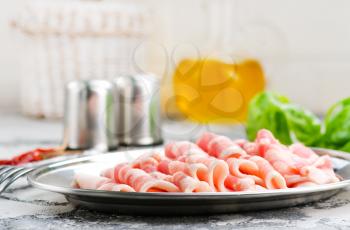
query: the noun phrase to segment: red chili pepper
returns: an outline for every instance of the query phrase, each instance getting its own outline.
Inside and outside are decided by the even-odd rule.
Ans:
[[[49,153],[54,153],[56,149],[52,148],[38,148],[33,150],[32,150],[16,156],[9,160],[0,160],[0,165],[18,165],[32,162],[39,161],[44,159],[49,158]]]
[[[12,163],[12,160],[0,160],[0,165],[12,165],[13,161]]]

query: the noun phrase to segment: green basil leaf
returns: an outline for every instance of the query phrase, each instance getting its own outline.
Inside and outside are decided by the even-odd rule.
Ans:
[[[310,146],[314,146],[318,143],[321,138],[321,122],[318,117],[309,111],[305,110],[299,106],[293,105],[287,105],[282,109],[285,111],[287,118],[289,127],[292,132],[297,140],[304,143],[306,145]]]
[[[350,97],[337,103],[330,108],[325,118],[325,132],[323,140],[326,147],[331,145],[336,146],[337,149],[344,149],[350,150],[350,143],[349,145],[350,139]]]
[[[342,151],[350,153],[350,141],[348,142],[346,142],[348,143],[344,146],[340,148],[339,150],[343,150]],[[327,148],[334,149],[338,149],[337,147],[332,147],[334,148],[329,147]]]
[[[289,103],[289,101],[286,97],[270,92],[263,92],[256,96],[251,102],[249,108],[247,126],[247,134],[249,139],[253,140],[259,130],[264,128],[270,130],[283,144],[291,144],[295,139],[308,145],[315,145],[321,138],[321,122],[314,114],[298,106]]]
[[[254,140],[258,131],[264,128],[269,130],[283,143],[287,144],[291,144],[292,140],[289,133],[289,129],[286,115],[281,108],[280,103],[287,103],[288,99],[282,96],[268,92],[263,92],[255,97],[251,102],[249,106],[248,118],[247,123],[247,135],[250,140]]]

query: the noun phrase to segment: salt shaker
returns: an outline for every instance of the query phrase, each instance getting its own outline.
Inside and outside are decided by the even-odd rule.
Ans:
[[[157,77],[152,74],[138,74],[136,75],[122,76],[118,77],[114,80],[119,96],[119,114],[118,135],[120,143],[124,145],[142,146],[155,145],[163,143],[161,129],[160,99],[159,95],[160,83]]]
[[[73,81],[67,84],[65,96],[64,132],[64,146],[68,149],[78,149],[82,150],[87,149],[92,149],[104,152],[116,149],[118,146],[118,139],[117,134],[118,124],[117,117],[119,105],[118,95],[114,84],[105,80],[92,80],[88,81]]]

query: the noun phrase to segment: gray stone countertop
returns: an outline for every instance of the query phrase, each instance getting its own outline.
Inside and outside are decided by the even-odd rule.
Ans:
[[[161,229],[282,229],[286,228],[297,229],[350,229],[350,190],[344,191],[327,200],[312,204],[290,208],[266,211],[250,212],[226,215],[170,217],[156,217],[129,216],[114,214],[108,214],[75,208],[61,195],[35,189],[27,185],[26,180],[22,179],[5,192],[0,199],[0,229]],[[0,115],[0,157],[4,158],[36,147],[55,146],[59,144],[61,139],[62,129],[60,122],[36,120],[25,118],[15,114]],[[165,127],[165,134],[167,138],[177,139],[194,137],[203,127],[198,127],[192,124],[184,123],[180,124],[168,122]],[[230,133],[235,136],[242,134],[241,128],[225,127],[218,127],[222,129],[231,130]],[[204,127],[215,131],[216,127]]]

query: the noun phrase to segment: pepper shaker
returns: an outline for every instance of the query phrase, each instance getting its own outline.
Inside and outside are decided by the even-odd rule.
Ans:
[[[65,102],[64,129],[64,146],[68,149],[78,150],[92,149],[104,152],[116,149],[118,145],[117,129],[118,129],[117,115],[119,107],[118,95],[114,84],[105,80],[91,80],[89,81],[73,81],[67,84]]]
[[[161,130],[160,97],[159,98],[160,83],[157,77],[152,74],[136,74],[138,75],[121,76],[116,78],[114,82],[119,94],[119,118],[118,135],[120,143],[124,145],[142,146],[155,145],[163,143]]]

